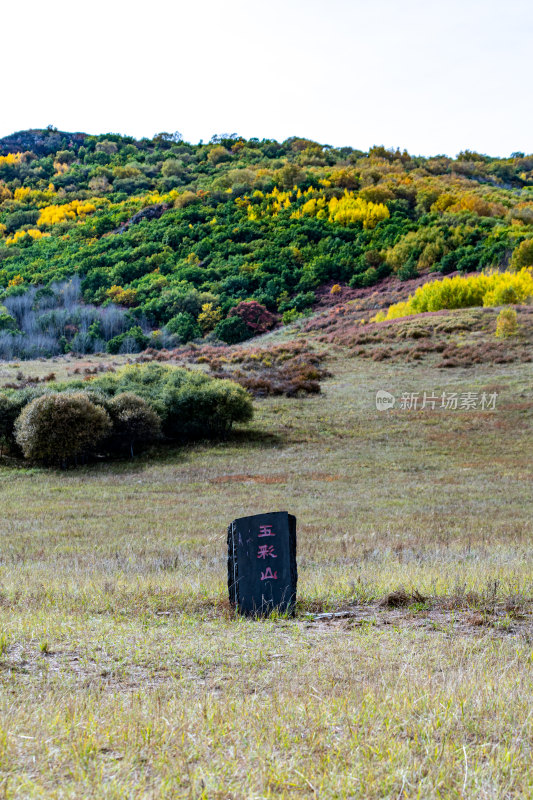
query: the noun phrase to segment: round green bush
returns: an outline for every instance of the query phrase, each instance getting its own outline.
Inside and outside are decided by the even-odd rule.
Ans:
[[[253,417],[253,408],[251,398],[247,391],[242,387],[229,380],[215,380],[202,376],[192,376],[180,386],[167,384],[163,390],[161,398],[166,411],[165,431],[169,436],[180,439],[195,438],[226,433],[236,422],[246,423]]]
[[[128,449],[133,458],[134,446],[144,446],[157,440],[161,435],[161,419],[145,400],[130,391],[116,395],[109,403],[108,407],[113,427],[110,438],[113,448],[119,450]]]
[[[32,387],[20,390],[7,394],[0,394],[0,448],[5,449],[16,455],[20,455],[20,450],[15,438],[15,424],[24,407],[37,397],[47,394],[49,390],[42,386],[40,387]]]
[[[109,416],[103,408],[92,403],[84,393],[57,393],[44,395],[35,399],[25,407],[15,423],[15,438],[24,455],[28,459],[47,464],[66,465],[74,459],[86,456],[93,452],[98,444],[111,430],[111,422]]]

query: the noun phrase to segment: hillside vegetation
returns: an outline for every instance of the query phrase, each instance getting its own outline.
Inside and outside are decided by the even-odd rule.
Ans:
[[[318,289],[332,284],[354,288],[372,286],[390,274],[406,280],[428,272],[468,272],[494,267],[525,268],[533,264],[533,157],[518,152],[503,160],[465,150],[455,159],[440,156],[425,158],[376,146],[367,153],[349,147],[335,148],[295,136],[281,143],[223,134],[197,146],[181,140],[180,135],[163,133],[141,141],[113,134],[94,136],[65,133],[52,129],[21,132],[0,140],[0,358],[51,356],[61,353],[127,352],[174,346],[204,337],[236,343],[273,328],[279,321],[290,322],[316,306]]]

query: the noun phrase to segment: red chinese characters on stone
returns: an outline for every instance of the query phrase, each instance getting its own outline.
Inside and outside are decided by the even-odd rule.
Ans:
[[[259,545],[257,557],[259,559],[265,559],[268,557],[273,558],[277,558],[274,545]],[[267,537],[271,537],[276,535],[272,530],[272,525],[260,525],[258,538]],[[264,572],[261,572],[261,581],[268,580],[277,580],[277,571],[272,571],[271,567],[267,567]]]
[[[258,553],[257,558],[261,558],[266,559],[267,556],[274,558],[277,558],[273,545],[259,545]]]
[[[267,567],[265,571],[266,572],[261,572],[261,581],[267,580],[268,579],[272,579],[277,580],[277,571],[272,572],[271,568]]]

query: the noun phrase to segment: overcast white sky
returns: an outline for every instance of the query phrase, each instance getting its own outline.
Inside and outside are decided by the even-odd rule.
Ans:
[[[282,140],[295,134],[336,146],[349,145],[363,150],[374,144],[407,148],[412,154],[454,154],[467,148],[502,157],[514,151],[533,152],[533,0],[315,0],[233,0],[226,2],[184,0],[93,0],[79,3],[61,0],[3,4],[0,20],[0,49],[3,69],[0,114],[0,137],[24,128],[52,125],[65,130],[93,133],[116,132],[141,137],[178,129],[187,141],[209,140],[213,134],[223,132]]]

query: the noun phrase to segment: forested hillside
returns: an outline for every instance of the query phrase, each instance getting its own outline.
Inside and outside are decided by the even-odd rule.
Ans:
[[[168,347],[206,336],[231,343],[245,340],[282,322],[290,322],[314,307],[317,288],[326,285],[370,286],[393,272],[404,280],[429,271],[468,272],[490,267],[533,265],[533,155],[518,153],[501,160],[465,150],[456,159],[440,156],[425,158],[374,146],[367,154],[349,147],[336,148],[295,137],[282,143],[224,135],[197,145],[184,142],[178,134],[160,134],[148,140],[109,134],[97,136],[66,133],[51,129],[21,132],[0,140],[0,358],[48,356],[64,352],[134,352],[148,347]]]

